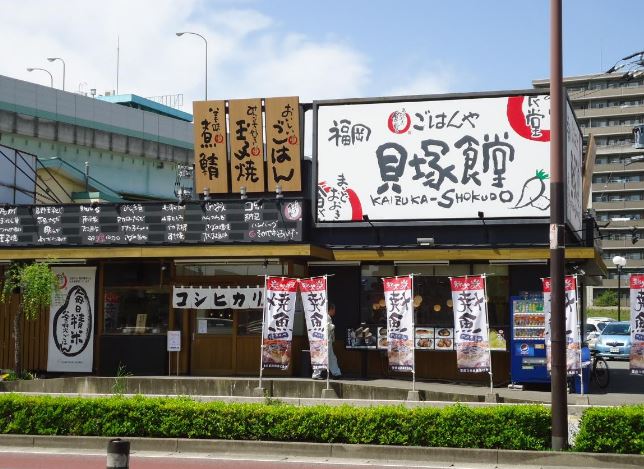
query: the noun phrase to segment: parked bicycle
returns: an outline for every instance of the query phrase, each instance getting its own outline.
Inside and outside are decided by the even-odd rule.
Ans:
[[[609,370],[607,362],[604,358],[599,356],[595,351],[591,352],[592,356],[592,365],[590,378],[591,382],[595,383],[600,389],[604,389],[608,386],[609,382]]]

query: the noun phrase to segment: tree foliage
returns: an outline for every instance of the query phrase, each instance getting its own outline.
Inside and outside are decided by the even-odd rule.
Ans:
[[[37,318],[42,310],[49,307],[51,303],[52,295],[58,288],[58,280],[56,274],[52,271],[48,262],[44,261],[37,261],[32,263],[13,263],[6,273],[5,280],[3,284],[0,302],[4,302],[10,297],[13,292],[19,291],[21,295],[22,310],[26,318],[30,320]]]
[[[618,302],[618,299],[616,291],[611,289],[607,289],[600,294],[595,298],[594,303],[597,306],[605,307],[608,306],[617,306]]]

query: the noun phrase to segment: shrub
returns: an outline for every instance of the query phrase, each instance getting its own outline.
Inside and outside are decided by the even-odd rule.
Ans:
[[[590,408],[585,411],[580,422],[580,426],[576,441],[575,450],[579,451],[596,452],[638,454],[644,454],[644,405],[607,408]]]
[[[616,291],[611,289],[607,289],[596,297],[594,301],[594,305],[602,307],[613,306],[617,306],[618,302],[618,299]]]
[[[440,409],[427,407],[411,409],[393,406],[370,407],[328,406],[299,407],[283,404],[276,405],[211,402],[205,403],[182,398],[150,398],[138,396],[130,399],[121,397],[101,398],[74,398],[8,394],[0,396],[0,433],[46,435],[153,437],[285,441],[446,447],[533,450],[548,449],[550,442],[550,412],[545,406],[501,406],[478,408],[456,405]]]

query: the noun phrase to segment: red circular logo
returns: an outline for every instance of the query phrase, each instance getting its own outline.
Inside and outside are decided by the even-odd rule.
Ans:
[[[215,142],[219,144],[223,143],[224,139],[223,135],[219,134],[216,134],[214,138]]]
[[[546,117],[536,113],[533,118],[523,110],[525,97],[523,96],[513,96],[508,98],[507,109],[507,118],[510,125],[515,132],[522,137],[529,140],[541,142],[550,142],[550,129],[536,129],[534,120],[537,116]]]
[[[293,136],[295,135],[288,137],[288,143],[292,145],[294,145],[298,143],[298,139],[297,136]]]
[[[388,127],[391,132],[397,134],[401,134],[405,133],[409,130],[411,123],[411,119],[409,114],[403,111],[394,111],[389,115],[388,122]]]
[[[253,147],[251,150],[251,155],[256,156],[260,155],[261,151],[258,147]]]

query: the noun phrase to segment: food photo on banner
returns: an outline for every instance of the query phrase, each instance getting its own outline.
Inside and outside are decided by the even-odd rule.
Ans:
[[[450,277],[455,327],[454,332],[458,371],[463,372],[490,372],[491,368],[488,329],[487,306],[485,286],[485,276],[468,276],[464,277]]]
[[[96,267],[51,267],[59,280],[59,290],[53,291],[49,319],[47,372],[92,372],[93,363],[95,287]]]
[[[566,276],[564,289],[565,309],[566,364],[567,374],[572,375],[579,374],[581,369],[581,342],[580,338],[581,336],[578,325],[578,310],[579,306],[578,301],[576,276]],[[544,304],[543,308],[545,317],[545,332],[544,334],[546,347],[547,367],[548,371],[551,371],[551,278],[542,278]]]
[[[264,310],[264,321],[262,339],[262,368],[276,368],[284,370],[288,368],[290,363],[293,332],[293,324],[296,298],[298,287],[298,279],[290,278],[266,276],[266,284]]]
[[[327,294],[327,280],[326,276],[312,278],[300,279],[299,283],[308,334],[311,364],[313,370],[328,370],[328,326],[327,311],[328,307]]]
[[[644,274],[632,274],[630,278],[630,293],[631,317],[630,321],[631,337],[630,370],[631,374],[644,375]]]
[[[413,276],[383,278],[387,320],[387,341],[389,368],[393,371],[414,371],[414,337],[415,333],[413,319]]]

